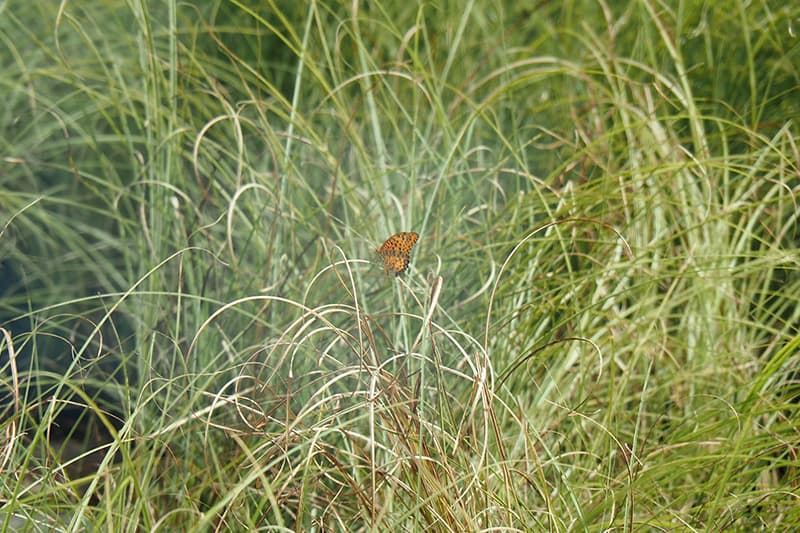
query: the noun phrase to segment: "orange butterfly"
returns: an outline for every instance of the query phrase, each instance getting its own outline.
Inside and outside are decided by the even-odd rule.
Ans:
[[[383,261],[384,270],[387,274],[392,273],[396,276],[400,275],[408,268],[410,261],[410,254],[419,237],[418,233],[414,232],[401,232],[393,235],[386,240],[376,251]]]

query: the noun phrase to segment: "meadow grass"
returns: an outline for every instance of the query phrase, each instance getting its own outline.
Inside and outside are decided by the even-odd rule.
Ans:
[[[174,2],[66,2],[9,0],[0,4],[0,154],[0,338],[3,443],[0,449],[0,523],[5,531],[790,531],[800,526],[798,493],[800,306],[798,120],[800,116],[800,6],[775,2],[683,3],[572,1],[527,7],[515,2]],[[396,231],[419,231],[409,271],[397,278],[383,274],[374,250]]]

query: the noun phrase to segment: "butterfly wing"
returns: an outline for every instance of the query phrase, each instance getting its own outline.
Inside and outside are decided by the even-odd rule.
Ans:
[[[419,237],[418,233],[414,232],[400,232],[389,237],[376,251],[383,261],[384,270],[387,274],[392,273],[398,276],[404,272],[408,267],[410,263],[410,254],[411,250],[416,243]]]

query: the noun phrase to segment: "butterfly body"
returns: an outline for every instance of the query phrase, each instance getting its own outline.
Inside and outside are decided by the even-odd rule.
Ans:
[[[381,257],[383,263],[384,271],[388,274],[400,275],[408,268],[410,261],[410,254],[413,247],[419,238],[419,234],[415,232],[399,232],[388,238],[375,252]]]

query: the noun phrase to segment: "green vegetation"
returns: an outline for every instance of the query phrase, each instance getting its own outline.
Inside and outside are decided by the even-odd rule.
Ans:
[[[13,531],[789,531],[800,527],[798,487],[800,342],[800,6],[789,2],[553,2],[392,2],[98,1],[0,0],[0,380],[0,525]],[[409,271],[397,278],[384,275],[373,250],[398,230],[420,232]]]

